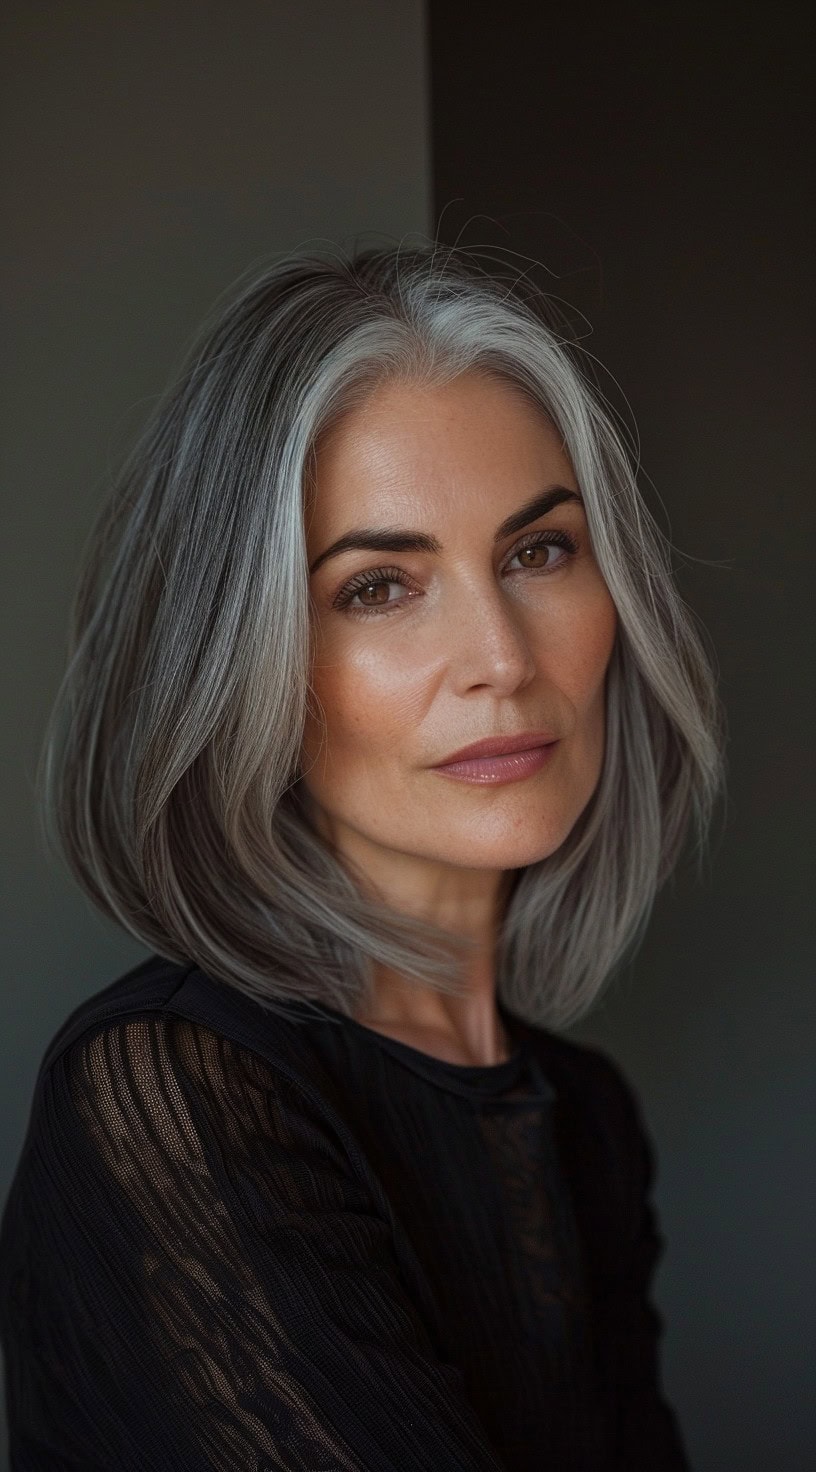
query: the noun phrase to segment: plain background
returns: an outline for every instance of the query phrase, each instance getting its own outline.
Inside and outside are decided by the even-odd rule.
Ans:
[[[502,247],[549,281],[612,376],[604,387],[635,415],[641,439],[644,493],[676,546],[677,579],[715,648],[729,720],[729,794],[701,880],[690,857],[658,900],[646,942],[591,1015],[574,1032],[617,1056],[639,1094],[660,1158],[655,1198],[668,1245],[654,1294],[665,1319],[664,1378],[698,1472],[805,1472],[814,1459],[814,1053],[812,551],[814,545],[811,322],[813,238],[804,77],[811,47],[805,8],[543,7],[475,0],[334,0],[59,4],[15,0],[5,8],[2,310],[8,351],[3,434],[3,797],[5,983],[2,999],[2,1194],[8,1185],[25,1131],[36,1071],[47,1043],[72,1007],[143,957],[145,950],[98,915],[42,849],[32,799],[41,732],[63,667],[66,618],[83,544],[114,462],[212,302],[243,271],[278,251],[433,234],[474,247]]]

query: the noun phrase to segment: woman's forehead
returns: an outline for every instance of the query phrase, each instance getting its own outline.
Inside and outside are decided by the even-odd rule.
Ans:
[[[390,384],[374,389],[367,399],[338,420],[316,444],[310,478],[310,506],[320,510],[321,521],[348,513],[401,512],[475,506],[486,500],[522,499],[548,480],[575,483],[571,467],[559,433],[543,413],[512,386],[474,376],[441,386]]]

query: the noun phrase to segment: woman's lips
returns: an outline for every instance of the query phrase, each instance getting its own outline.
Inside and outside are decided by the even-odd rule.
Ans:
[[[437,766],[431,769],[443,775],[459,780],[485,785],[493,785],[523,780],[537,772],[546,764],[559,744],[555,741],[526,750],[499,756],[475,758]]]

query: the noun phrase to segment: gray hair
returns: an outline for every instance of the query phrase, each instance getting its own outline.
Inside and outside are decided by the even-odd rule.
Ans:
[[[673,582],[669,544],[642,499],[626,435],[587,372],[582,352],[552,325],[553,305],[540,287],[484,269],[470,250],[431,244],[280,257],[235,285],[217,304],[125,460],[89,535],[71,612],[68,662],[47,727],[37,777],[43,831],[94,903],[153,951],[199,968],[286,1016],[314,1003],[350,1016],[370,1004],[375,964],[445,994],[461,995],[469,941],[370,900],[317,830],[300,777],[304,718],[318,709],[310,682],[311,616],[304,517],[317,436],[376,385],[394,379],[441,385],[469,370],[496,375],[527,393],[560,432],[582,492],[594,554],[618,613],[618,632],[606,675],[606,740],[602,772],[594,795],[559,850],[513,874],[496,952],[498,997],[509,1010],[536,1026],[564,1028],[586,1012],[629,949],[640,943],[657,891],[675,865],[692,816],[701,850],[723,775],[725,719],[704,642]]]

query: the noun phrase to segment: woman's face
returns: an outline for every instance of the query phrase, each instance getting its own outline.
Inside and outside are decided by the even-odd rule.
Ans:
[[[464,869],[510,870],[541,860],[561,845],[597,787],[604,750],[604,678],[615,637],[617,613],[594,558],[577,483],[558,434],[539,410],[504,381],[468,373],[441,389],[388,383],[338,421],[319,442],[306,523],[313,613],[312,685],[326,726],[310,711],[304,739],[303,785],[318,807],[320,824],[341,850],[360,860],[374,879],[398,857]],[[558,739],[535,769],[509,782],[525,765],[517,760],[499,779],[461,780],[436,768],[457,750],[478,740],[546,731]],[[353,545],[324,556],[339,538],[370,544],[375,529],[380,546]],[[532,503],[555,490],[551,509]]]

